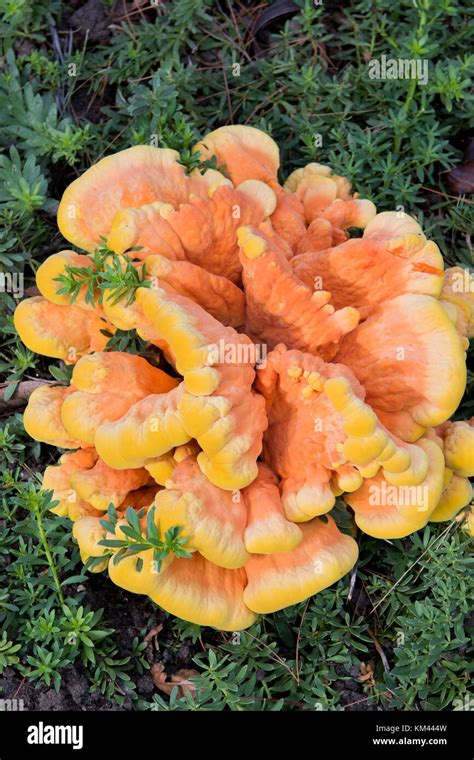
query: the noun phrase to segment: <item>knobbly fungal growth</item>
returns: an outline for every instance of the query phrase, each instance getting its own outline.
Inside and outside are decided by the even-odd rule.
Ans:
[[[251,127],[231,125],[207,134],[195,149],[206,168],[186,172],[174,150],[136,146],[101,160],[67,188],[59,207],[58,225],[65,238],[83,253],[65,249],[48,258],[36,272],[40,295],[20,302],[15,313],[15,326],[28,349],[74,365],[70,386],[44,386],[33,392],[23,419],[30,436],[68,451],[44,472],[43,487],[53,492],[55,513],[71,518],[82,559],[93,573],[107,570],[112,581],[130,591],[147,595],[167,611],[191,622],[234,631],[250,626],[258,616],[295,604],[337,581],[352,569],[359,555],[356,540],[339,529],[332,513],[338,498],[350,508],[356,527],[377,538],[402,538],[432,521],[449,520],[469,503],[474,472],[474,421],[449,421],[461,401],[466,382],[465,350],[474,332],[474,288],[460,286],[462,271],[445,269],[438,246],[426,238],[416,220],[401,212],[377,211],[373,203],[352,193],[349,181],[316,162],[296,170],[280,185],[278,147],[268,135]],[[132,330],[164,360],[160,370],[146,357],[106,348],[116,332]]]

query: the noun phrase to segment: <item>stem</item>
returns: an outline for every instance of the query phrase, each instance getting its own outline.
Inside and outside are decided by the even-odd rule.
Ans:
[[[407,113],[410,105],[415,93],[416,89],[417,79],[413,78],[410,83],[405,102],[403,106],[403,112]],[[394,144],[394,148],[395,152],[399,152],[401,144],[402,137],[401,133],[395,134]]]
[[[33,510],[35,514],[38,530],[38,534],[51,571],[56,589],[61,605],[64,605],[65,602],[60,583],[59,578],[52,554],[51,553],[46,534],[43,527],[41,511],[39,505],[35,502],[33,506]]]
[[[403,107],[404,112],[407,113],[411,102],[415,93],[416,89],[417,80],[415,78],[411,80],[410,85],[405,103]]]

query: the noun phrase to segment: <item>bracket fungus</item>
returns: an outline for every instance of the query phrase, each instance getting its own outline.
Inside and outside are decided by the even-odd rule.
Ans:
[[[58,226],[66,239],[83,252],[64,250],[49,257],[36,272],[40,295],[20,302],[14,315],[18,334],[29,349],[74,365],[70,385],[43,387],[33,393],[24,415],[25,429],[35,438],[67,451],[44,474],[43,487],[54,492],[54,513],[70,517],[83,560],[93,572],[108,570],[111,580],[129,591],[145,594],[169,612],[195,623],[234,631],[251,625],[256,617],[302,601],[346,575],[358,559],[357,528],[372,536],[386,539],[403,537],[433,521],[450,520],[472,500],[469,477],[474,475],[474,421],[451,421],[466,385],[465,351],[474,332],[474,303],[470,275],[458,267],[444,271],[443,256],[414,219],[402,212],[378,211],[371,201],[357,198],[347,180],[316,162],[295,170],[281,186],[279,151],[271,137],[252,127],[230,125],[206,135],[195,148],[198,167],[188,172],[175,151],[139,145],[102,159],[68,187],[59,205]],[[145,341],[143,355],[108,343],[123,329]],[[352,536],[337,526],[340,508],[354,516]]]

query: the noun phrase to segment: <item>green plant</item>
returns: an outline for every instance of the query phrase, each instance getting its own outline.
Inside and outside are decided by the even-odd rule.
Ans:
[[[65,638],[65,645],[68,645],[73,651],[80,650],[82,660],[86,665],[88,661],[93,665],[97,662],[94,649],[97,643],[113,633],[113,629],[99,629],[97,626],[103,615],[103,610],[85,610],[82,605],[77,607],[66,602],[62,609],[62,615],[59,632]]]
[[[16,654],[21,648],[20,644],[15,644],[8,640],[7,633],[5,630],[0,639],[0,672],[1,674],[6,667],[19,663],[19,658]]]
[[[155,508],[150,509],[147,516],[146,533],[143,537],[139,519],[145,512],[137,513],[132,507],[128,507],[125,514],[128,524],[121,524],[119,529],[126,538],[120,539],[104,539],[98,544],[107,548],[118,549],[112,560],[116,564],[126,557],[134,556],[148,550],[153,549],[154,572],[160,572],[163,561],[171,554],[177,557],[191,557],[184,547],[189,539],[180,536],[181,530],[179,526],[170,527],[162,538],[154,520]],[[118,519],[116,511],[111,503],[107,512],[108,520],[101,520],[102,527],[110,533],[114,533]],[[141,570],[143,560],[137,559],[137,571]]]
[[[0,432],[0,465],[4,466],[8,464],[13,464],[18,456],[25,448],[24,444],[17,442],[14,434],[9,432],[9,426],[7,423]]]
[[[201,163],[189,149],[206,131],[226,123],[250,123],[269,132],[283,147],[282,162],[293,169],[315,160],[349,176],[358,190],[385,210],[399,207],[416,217],[441,250],[447,265],[472,266],[473,199],[456,194],[446,183],[446,170],[461,161],[472,124],[472,53],[472,8],[460,0],[418,0],[396,3],[386,0],[358,0],[340,7],[298,0],[299,11],[289,21],[273,23],[255,43],[249,30],[261,12],[262,4],[216,4],[208,0],[177,0],[115,21],[105,42],[76,46],[59,61],[50,30],[58,26],[65,5],[57,0],[0,0],[0,39],[4,61],[0,76],[0,180],[0,272],[25,274],[25,290],[41,260],[65,246],[55,227],[54,212],[64,188],[99,157],[136,143],[177,149],[188,172]],[[472,590],[467,539],[455,524],[448,530],[430,525],[423,534],[381,545],[365,537],[350,600],[348,579],[304,604],[268,617],[238,637],[187,624],[166,615],[159,645],[177,668],[180,649],[188,648],[200,675],[190,677],[195,689],[141,700],[140,707],[156,710],[308,710],[323,709],[446,710],[469,693],[467,623]],[[49,515],[46,497],[29,493],[37,461],[48,462],[48,447],[31,441],[22,428],[20,414],[4,416],[0,428],[0,663],[42,685],[55,682],[70,665],[83,667],[95,692],[124,706],[128,696],[138,695],[135,676],[147,662],[142,634],[134,636],[134,652],[121,649],[122,630],[109,621],[114,609],[123,605],[123,619],[131,619],[125,591],[102,601],[100,585],[93,576],[77,576],[78,550],[68,537],[67,523]],[[68,383],[72,368],[32,357],[19,346],[11,320],[16,301],[10,293],[0,293],[0,328],[3,337],[0,370],[11,395],[20,380],[31,377]],[[368,77],[368,63],[382,57],[427,59],[430,75],[426,86],[411,80],[376,81]],[[118,331],[109,339],[108,350],[144,353],[144,345],[134,332]],[[474,374],[470,369],[460,416],[473,415]],[[75,622],[66,616],[45,550],[45,537],[65,604]],[[105,609],[96,611],[86,602],[85,587]],[[140,612],[146,622],[157,612],[150,601]],[[67,645],[67,635],[80,631],[94,646],[79,639]],[[123,288],[122,274],[111,272],[112,283]],[[373,668],[373,679],[361,680],[365,666]],[[67,76],[68,63],[75,62],[78,76]],[[380,651],[385,654],[390,670],[385,670]]]
[[[0,210],[8,206],[11,211],[16,212],[20,215],[30,215],[36,210],[45,207],[46,201],[47,182],[42,174],[33,154],[30,154],[22,167],[18,150],[12,146],[9,153],[10,157],[0,156],[0,179],[2,183],[2,189],[0,193]]]
[[[34,354],[24,346],[20,345],[12,350],[7,360],[0,360],[0,371],[8,369],[11,373],[6,376],[6,382],[10,383],[3,396],[4,400],[7,401],[11,398],[15,391],[18,383],[29,369],[34,368],[36,363]]]
[[[36,681],[37,689],[43,680],[47,686],[53,685],[56,691],[59,691],[61,680],[60,668],[70,663],[65,657],[64,652],[58,642],[55,642],[50,651],[45,647],[35,644],[33,650],[33,654],[27,655],[26,660],[29,666],[23,666],[21,670],[32,681]]]
[[[122,657],[117,656],[117,648],[111,645],[103,648],[95,670],[92,674],[91,681],[91,692],[100,691],[101,694],[108,699],[114,699],[119,705],[123,705],[126,697],[136,698],[135,684],[128,673],[133,666],[133,662],[130,656]]]
[[[89,257],[91,263],[83,267],[65,265],[65,274],[60,274],[56,279],[61,286],[56,293],[68,296],[71,303],[75,301],[81,290],[85,287],[85,293],[84,297],[87,304],[93,304],[97,298],[99,305],[102,301],[104,289],[108,291],[106,298],[113,306],[126,297],[125,305],[129,305],[133,302],[137,288],[142,287],[151,287],[153,283],[149,280],[145,280],[145,267],[144,263],[140,268],[133,266],[129,256],[125,255],[120,259],[113,254],[107,247],[105,238],[99,247]]]
[[[60,118],[53,96],[49,93],[39,94],[31,82],[22,82],[13,51],[8,51],[7,56],[9,71],[0,76],[0,105],[3,113],[2,124],[4,131],[4,139],[10,136],[15,139],[18,148],[33,150],[41,157],[48,156],[55,162],[63,160],[72,165],[76,160],[77,155],[84,151],[90,139],[90,126],[86,124],[80,128],[69,118]]]

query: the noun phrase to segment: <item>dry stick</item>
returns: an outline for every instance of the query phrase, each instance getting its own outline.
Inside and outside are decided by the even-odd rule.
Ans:
[[[460,201],[470,205],[474,205],[474,201],[471,201],[465,198],[460,195],[456,196],[441,192],[425,186],[422,186],[422,189],[445,198],[450,198],[459,202]]]
[[[359,602],[361,598],[364,589],[361,585],[354,608],[353,612],[352,621],[354,621],[358,611],[359,606]]]
[[[53,48],[57,61],[63,66],[65,62],[64,56],[58,34],[55,26],[51,24],[50,31]],[[64,87],[61,76],[61,80],[55,94],[56,104],[60,113],[64,113],[65,103]]]
[[[295,654],[296,670],[296,674],[297,684],[300,685],[299,672],[299,650],[301,635],[301,631],[302,627],[310,601],[310,597],[307,601],[303,612],[298,630],[296,645]]]
[[[55,381],[51,381],[40,379],[36,380],[28,380],[19,382],[16,390],[13,396],[7,400],[4,399],[4,390],[12,384],[10,383],[0,383],[0,414],[7,412],[11,412],[16,409],[26,405],[32,392],[43,385],[52,385],[56,384]]]
[[[259,110],[269,102],[276,96],[280,94],[287,89],[287,85],[283,85],[283,86],[274,92],[273,92],[257,105],[250,115],[245,121],[245,124],[248,124],[253,118]]]
[[[56,56],[61,64],[64,64],[64,57],[57,31],[55,26],[50,26],[50,32],[54,51],[56,54]]]
[[[218,61],[220,62],[210,63],[200,66],[193,66],[193,71],[196,73],[201,72],[205,72],[216,69],[220,70],[222,67],[222,58]],[[126,81],[130,84],[134,84],[144,82],[153,79],[154,75],[149,75],[137,78],[130,78]],[[197,98],[197,102],[201,103],[218,95],[225,93],[225,89],[224,89],[211,93],[213,94],[203,97]],[[244,88],[248,89],[248,84],[245,83],[232,88],[236,91]],[[228,69],[233,69],[234,64],[224,66]],[[110,108],[117,108],[119,107],[111,104]],[[87,82],[94,78],[91,76],[86,82]],[[374,111],[377,109],[371,109]]]
[[[92,96],[88,103],[85,113],[89,113],[97,98],[99,97],[103,97],[108,80],[108,74],[104,72],[100,85],[100,90],[99,88],[92,93]],[[76,94],[84,87],[90,82],[92,82],[96,75],[92,75],[80,85],[75,90]],[[70,107],[76,121],[78,124],[78,119],[77,115],[74,110],[74,109],[71,103]]]
[[[268,6],[262,4],[251,8],[252,12],[248,14],[249,9],[244,6],[240,5],[240,9],[244,15],[247,14],[248,22],[245,32],[246,37],[246,41],[243,42],[245,49],[254,44],[255,48],[260,48],[256,37],[254,31],[255,24],[262,10]],[[254,53],[254,60],[259,56]],[[239,40],[240,39],[240,32],[239,35]]]
[[[370,700],[375,698],[378,694],[370,694],[370,695],[362,699],[355,701],[343,706],[345,709],[353,706]],[[398,696],[394,693],[400,691],[403,687],[400,685],[393,690],[386,686],[385,687],[386,691],[380,693],[381,696],[387,697],[389,694],[393,696]],[[401,700],[407,711],[414,711],[414,708],[409,704],[399,695],[398,695]]]
[[[58,381],[41,378],[38,378],[25,373],[24,378],[26,380],[36,381],[34,382],[40,381],[46,384],[52,385],[56,385]],[[5,382],[6,383],[0,383],[0,388],[4,387],[5,386],[9,384]]]
[[[371,596],[365,583],[363,579],[362,581],[362,587],[370,602],[373,606],[373,602]],[[378,622],[380,619],[378,613],[376,613],[376,616]]]
[[[134,24],[132,23],[130,19],[132,15],[139,13],[143,21],[144,16],[143,9],[139,7],[136,11],[131,12],[128,6],[128,5],[125,1],[124,4],[124,10],[127,23],[130,27]]]
[[[233,123],[233,119],[234,111],[232,107],[230,92],[227,77],[223,60],[221,58],[222,70],[223,76],[226,94],[229,112],[230,116],[229,117],[231,124]]]
[[[240,46],[244,46],[243,38],[242,38],[235,14],[232,6],[232,2],[229,2],[229,0],[227,0],[227,3],[232,20],[233,25],[237,36],[239,40]]]
[[[350,585],[347,600],[350,601],[352,597],[353,591],[354,591],[357,574],[357,571],[358,563],[356,563],[353,568],[351,572]]]
[[[390,581],[391,579],[389,575],[383,573],[370,568],[371,567],[367,566],[366,571],[371,575],[386,581]]]
[[[93,82],[93,81],[97,76],[97,74],[103,74],[105,78],[108,75],[105,72],[109,69],[100,69],[93,74],[91,74],[88,78],[83,80],[75,90],[76,93],[88,85]],[[131,82],[140,81],[142,80],[129,80]],[[146,78],[152,79],[152,76]]]
[[[13,695],[12,699],[15,699],[20,692],[24,685],[26,680],[26,676],[24,676],[18,687]]]
[[[126,20],[127,26],[123,26],[119,27],[114,23],[110,24],[108,28],[118,28],[124,31],[131,36],[133,41],[136,42],[136,35],[133,28],[133,24],[130,21],[128,8],[124,2],[124,9]]]
[[[389,590],[372,609],[370,612],[371,615],[382,603],[394,590],[400,583],[404,578],[420,561],[423,557],[433,546],[437,541],[441,541],[448,533],[452,527],[456,525],[455,521],[452,521],[447,527],[444,531],[431,542],[423,552],[402,575],[393,585]]]
[[[139,14],[143,17],[144,11],[153,10],[157,10],[159,6],[150,4],[149,6],[141,7],[133,11],[129,11],[126,7],[124,9],[125,11],[125,15],[119,16],[114,16],[114,21],[121,21],[126,19],[129,23],[130,18],[135,15]],[[125,7],[125,2],[124,5]]]
[[[73,39],[74,33],[72,28],[67,30],[65,33],[66,33],[68,38],[67,49],[67,53],[68,57],[72,55],[73,45]]]
[[[373,641],[377,651],[382,661],[385,672],[390,672],[390,667],[386,656],[378,640],[375,635],[372,631],[370,627],[368,627],[367,632]]]
[[[76,89],[74,84],[71,89],[69,88],[65,101],[64,110],[69,109],[76,124],[79,128],[79,119],[72,104],[72,98],[75,92],[79,91],[80,86]],[[86,32],[82,49],[81,60],[83,62],[85,55],[89,39],[89,28]],[[86,143],[84,147],[90,166],[94,163]],[[72,51],[73,32],[71,28],[70,44],[71,52]],[[78,177],[80,173],[76,168],[73,169]],[[91,75],[90,80],[92,81],[95,75]],[[84,86],[86,85],[89,80],[84,81]]]
[[[465,235],[466,244],[472,257],[472,245],[470,233],[467,232]]]
[[[355,705],[363,703],[375,698],[376,695],[373,695],[373,694],[361,699],[350,703],[346,705],[344,705],[344,709],[346,709]],[[388,692],[392,694],[394,693],[391,690],[387,689],[387,693]],[[385,692],[383,695],[386,696]],[[396,688],[400,688],[402,687],[398,687]]]
[[[284,660],[275,652],[270,648],[270,646],[256,637],[247,630],[245,633],[253,639],[257,644],[257,648],[260,644],[260,648],[264,647],[270,650],[269,657],[283,666],[290,674],[293,679],[298,683],[296,674]]]
[[[128,124],[113,138],[99,155],[99,157],[101,157],[113,147],[114,143],[127,131],[134,122],[136,118],[132,118]]]
[[[243,56],[250,63],[254,62],[251,57],[244,48],[237,44],[235,42],[223,29],[221,25],[215,22],[215,26],[221,33],[225,41],[236,48]],[[201,42],[207,38],[215,39],[220,42],[224,41],[216,35],[211,32],[207,33],[209,34],[203,36]]]
[[[218,90],[209,95],[203,96],[198,98],[197,101],[200,105],[201,104],[207,101],[225,93],[225,89],[221,89],[223,90]],[[233,88],[235,93],[236,92],[241,89],[248,89],[248,84],[244,83]],[[219,66],[213,66],[206,67],[201,69],[197,69],[197,71],[203,71],[207,69],[220,68]]]

